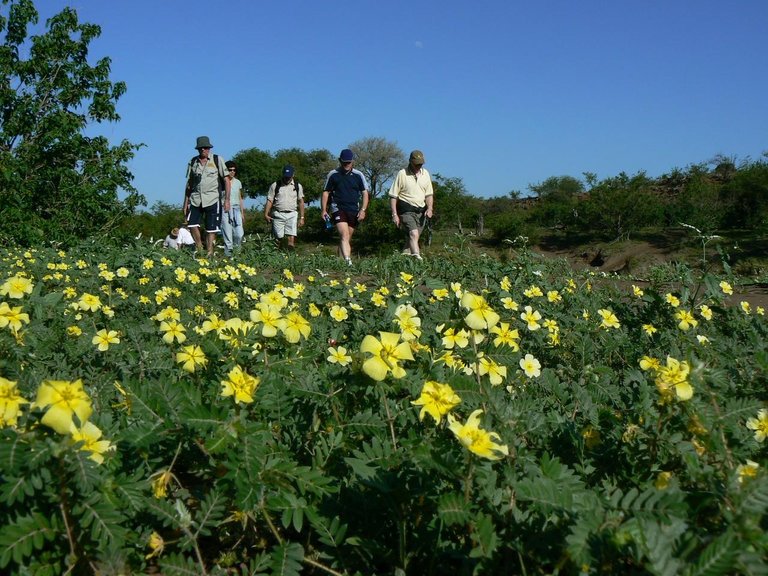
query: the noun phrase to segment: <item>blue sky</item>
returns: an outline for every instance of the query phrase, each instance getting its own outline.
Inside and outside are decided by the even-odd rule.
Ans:
[[[209,135],[217,153],[227,159],[242,149],[325,148],[336,154],[354,140],[376,135],[396,142],[406,153],[415,147],[424,151],[429,171],[462,178],[470,194],[484,197],[501,196],[551,177],[595,172],[599,179],[642,170],[652,177],[724,154],[739,160],[759,158],[768,148],[768,1],[764,0],[525,0],[386,0],[340,3],[317,0],[241,0],[214,2],[187,0],[37,0],[42,22],[65,6],[76,8],[81,21],[101,25],[103,35],[91,45],[91,60],[108,55],[112,60],[112,79],[126,81],[128,90],[117,104],[122,121],[99,129],[116,142],[124,138],[144,145],[130,165],[135,185],[150,202],[182,203],[184,171],[198,135]]]

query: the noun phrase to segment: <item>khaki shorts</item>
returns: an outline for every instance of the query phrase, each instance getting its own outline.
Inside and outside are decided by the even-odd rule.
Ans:
[[[297,236],[297,232],[298,212],[294,211],[288,212],[282,212],[274,211],[272,214],[272,230],[275,237],[279,239],[283,238],[285,236]]]
[[[420,212],[406,212],[399,215],[401,226],[406,232],[410,232],[412,230],[418,230],[420,234],[424,227],[425,221],[424,214]]]

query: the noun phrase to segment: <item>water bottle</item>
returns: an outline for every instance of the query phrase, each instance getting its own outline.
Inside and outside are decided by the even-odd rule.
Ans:
[[[332,224],[330,216],[327,214],[326,214],[324,220],[325,218],[325,226],[326,230],[329,230],[333,228],[333,224]]]

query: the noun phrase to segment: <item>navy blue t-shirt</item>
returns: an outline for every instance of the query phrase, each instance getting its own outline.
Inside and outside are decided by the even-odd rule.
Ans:
[[[329,172],[324,189],[329,192],[329,205],[328,212],[333,213],[340,210],[347,212],[357,212],[359,207],[359,201],[363,191],[367,189],[367,183],[363,174],[358,169],[353,169],[348,173],[344,172],[342,168],[338,168]]]

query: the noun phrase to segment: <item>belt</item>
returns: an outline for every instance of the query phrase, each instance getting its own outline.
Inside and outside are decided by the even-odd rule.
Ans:
[[[284,213],[294,213],[298,211],[296,210],[275,210],[275,212]]]

